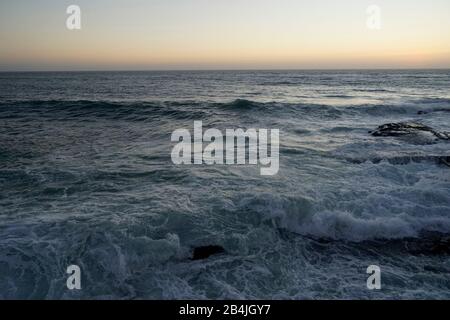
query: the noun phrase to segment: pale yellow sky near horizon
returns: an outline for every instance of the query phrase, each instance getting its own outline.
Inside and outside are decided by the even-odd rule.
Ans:
[[[450,0],[372,0],[318,0],[314,1],[292,0],[126,0],[90,0],[52,1],[0,0],[0,71],[25,70],[109,70],[194,69],[249,69],[384,68],[450,68]],[[81,7],[82,30],[70,31],[66,28],[66,7],[75,3]],[[381,10],[381,30],[372,30],[366,27],[368,5],[378,5]]]

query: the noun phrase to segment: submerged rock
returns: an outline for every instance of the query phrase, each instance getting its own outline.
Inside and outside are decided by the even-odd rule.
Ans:
[[[215,245],[211,245],[207,246],[203,246],[194,248],[193,253],[192,260],[199,260],[206,259],[213,255],[214,255],[226,252],[225,251],[223,247]]]
[[[401,122],[397,123],[390,123],[379,126],[375,131],[368,132],[374,136],[379,137],[399,137],[410,140],[411,143],[425,144],[430,143],[436,142],[438,140],[450,140],[450,133],[446,132],[439,132],[428,126],[419,123],[413,122]]]

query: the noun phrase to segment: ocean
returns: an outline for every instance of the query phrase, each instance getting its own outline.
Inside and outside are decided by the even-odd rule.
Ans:
[[[7,299],[423,299],[450,299],[450,169],[444,162],[450,155],[450,142],[387,136],[373,136],[369,132],[386,123],[417,122],[441,132],[450,132],[450,70],[376,70],[312,71],[197,71],[0,73],[0,298]],[[280,130],[279,172],[273,176],[262,176],[257,165],[175,165],[171,160],[171,132],[182,127],[192,131],[194,121],[202,121],[205,128],[272,128]],[[368,290],[366,269],[372,264],[381,268],[382,290]],[[78,265],[81,271],[82,290],[67,290],[68,265]],[[202,259],[192,259],[193,249],[203,246],[219,246],[224,252]]]

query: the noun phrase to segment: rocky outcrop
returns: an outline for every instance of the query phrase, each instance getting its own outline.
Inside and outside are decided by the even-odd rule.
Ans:
[[[226,252],[225,251],[223,247],[215,245],[211,245],[207,246],[203,246],[194,248],[192,258],[192,260],[201,260],[206,259],[213,255],[214,255]]]
[[[419,123],[413,122],[401,122],[397,123],[390,123],[379,126],[375,131],[368,132],[374,136],[379,137],[398,137],[402,138],[409,139],[411,143],[426,144],[435,142],[439,140],[450,140],[450,133],[446,132],[441,132],[437,131],[430,127]]]

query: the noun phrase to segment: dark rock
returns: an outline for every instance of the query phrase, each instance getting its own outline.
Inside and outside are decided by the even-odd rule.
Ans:
[[[402,122],[398,123],[390,123],[379,126],[377,130],[370,132],[374,136],[398,136],[410,134],[419,131],[424,131],[431,132],[434,130],[427,126],[423,125],[419,123],[411,122]]]
[[[199,260],[206,259],[213,255],[214,255],[226,252],[225,251],[223,247],[215,245],[210,245],[208,246],[203,246],[194,248],[193,253],[192,260]]]
[[[450,133],[446,132],[440,132],[436,131],[432,128],[422,124],[414,122],[402,122],[398,123],[390,123],[379,126],[375,131],[368,132],[374,136],[379,137],[399,137],[411,139],[411,143],[417,143],[421,144],[432,143],[438,140],[450,140]]]

